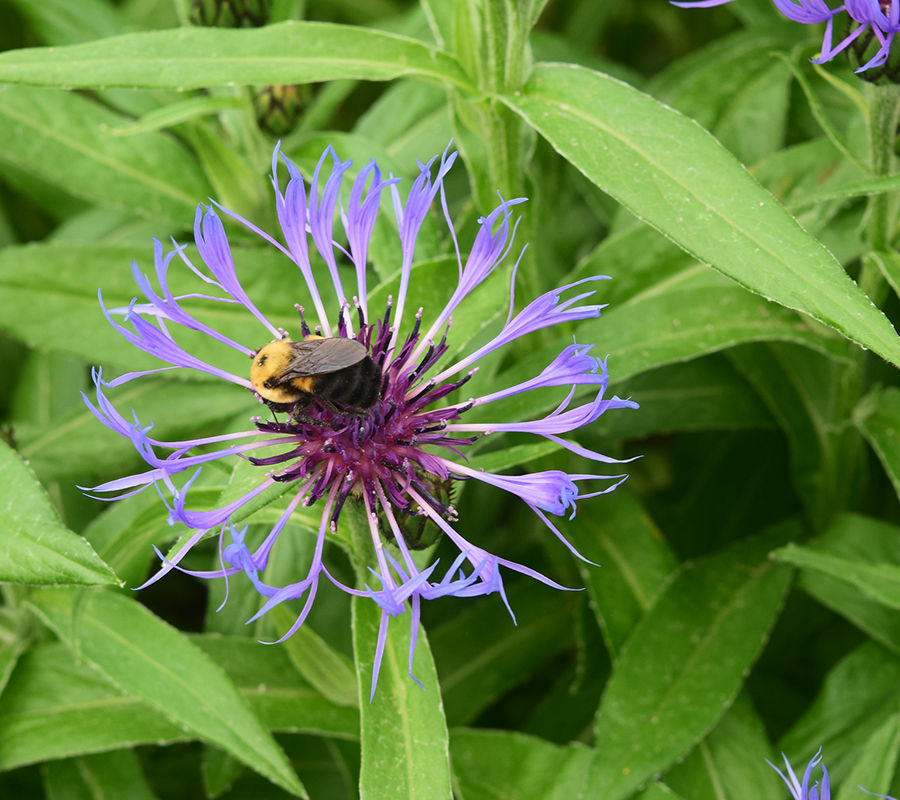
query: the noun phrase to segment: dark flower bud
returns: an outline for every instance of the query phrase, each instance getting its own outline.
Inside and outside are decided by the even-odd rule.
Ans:
[[[281,137],[291,132],[298,123],[307,104],[309,90],[306,85],[294,84],[270,84],[256,88],[253,99],[254,111],[260,128],[274,137]]]
[[[265,25],[268,19],[272,0],[192,0],[190,18],[195,25],[208,27],[235,28],[261,27]]]

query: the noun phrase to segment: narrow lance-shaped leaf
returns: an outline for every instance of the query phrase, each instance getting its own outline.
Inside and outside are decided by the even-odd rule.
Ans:
[[[290,21],[253,30],[233,30],[195,27],[122,35],[80,45],[52,48],[31,48],[7,52],[0,56],[0,81],[72,88],[122,87],[186,89],[225,85],[307,83],[349,78],[384,81],[411,74],[464,87],[472,88],[456,60],[449,54],[409,38],[356,26]]]
[[[102,751],[130,748],[143,744],[164,744],[197,738],[196,732],[174,723],[136,696],[122,692],[83,659],[78,660],[61,642],[35,646],[21,658],[5,692],[0,697],[0,770],[8,770],[27,764]],[[357,710],[333,705],[320,696],[298,674],[281,648],[264,648],[258,642],[241,638],[203,635],[190,637],[192,642],[223,668],[269,729],[277,732],[310,733],[346,739],[358,738],[359,720]]]
[[[803,568],[798,576],[797,586],[824,605],[840,614],[875,640],[895,653],[900,653],[900,609],[892,608],[872,599],[853,583],[846,580],[846,574],[835,577],[819,570]],[[862,515],[844,514],[837,518],[827,530],[810,543],[818,552],[852,562],[874,565],[883,564],[900,564],[900,528]]]
[[[487,800],[500,797],[521,800],[567,800],[580,796],[595,752],[578,742],[565,747],[557,746],[539,738],[512,732],[471,729],[455,729],[451,736],[451,753],[455,785],[464,800]]]
[[[191,219],[195,205],[210,194],[210,186],[197,162],[171,138],[159,133],[148,133],[126,138],[112,136],[110,130],[122,124],[125,118],[94,101],[72,93],[3,85],[0,89],[0,124],[5,134],[0,141],[0,159],[70,193],[106,207],[131,211],[150,219],[163,219],[183,223]]]
[[[894,387],[889,387],[883,391],[876,389],[860,401],[853,414],[854,422],[864,435],[878,456],[898,495],[900,495],[900,390]]]
[[[900,609],[900,565],[892,564],[873,564],[836,557],[807,547],[791,544],[774,552],[772,556],[779,560],[824,573],[852,584],[869,597],[891,608]]]
[[[368,599],[353,597],[354,648],[360,692],[362,761],[360,780],[360,800],[438,800],[451,797],[448,740],[437,677],[423,628],[419,630],[413,672],[422,685],[417,685],[407,673],[410,637],[409,618],[405,615],[392,621],[387,635],[377,689],[370,703],[369,697],[381,615],[379,607]]]
[[[130,800],[157,800],[144,777],[137,756],[132,750],[119,750],[107,753],[91,755],[80,758],[49,762],[43,768],[44,785],[48,796],[56,800],[83,800],[87,798],[98,800],[108,797],[126,797]]]
[[[3,498],[0,502],[0,581],[36,584],[84,584],[91,585],[117,583],[116,576],[84,539],[68,529],[61,523],[49,499],[29,469],[7,445],[0,441],[0,484],[3,488]]]
[[[293,795],[305,797],[306,793],[281,749],[227,676],[180,632],[172,628],[134,600],[113,593],[93,592],[81,597],[72,591],[57,591],[33,594],[31,601],[37,612],[68,645],[117,685],[156,708],[172,721],[187,728],[193,735],[222,748]]]
[[[743,541],[684,570],[662,594],[625,644],[605,693],[597,718],[597,753],[586,796],[615,800],[626,797],[652,777],[684,755],[730,706],[778,615],[791,573],[767,559],[769,550],[801,532],[796,524],[788,524]]]
[[[713,137],[699,125],[632,87],[589,69],[568,65],[538,64],[523,92],[502,98],[574,165],[599,186],[689,252],[751,290],[785,306],[805,312],[894,363],[900,365],[900,340],[888,321],[846,274],[839,263],[780,206]]]

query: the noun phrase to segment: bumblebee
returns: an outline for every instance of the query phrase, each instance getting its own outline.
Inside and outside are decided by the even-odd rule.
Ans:
[[[287,340],[274,341],[263,347],[255,354],[250,374],[254,389],[270,408],[278,412],[290,412],[294,417],[302,418],[304,410],[314,401],[336,413],[343,415],[366,416],[381,396],[382,374],[363,344],[355,340],[341,337],[329,338],[311,335],[298,342]]]

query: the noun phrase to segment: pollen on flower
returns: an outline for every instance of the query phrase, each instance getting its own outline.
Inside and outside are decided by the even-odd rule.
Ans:
[[[371,690],[374,695],[390,618],[409,613],[412,632],[409,659],[410,676],[422,601],[453,595],[468,597],[497,593],[506,602],[501,566],[560,589],[565,588],[529,567],[493,555],[458,532],[452,494],[455,480],[478,480],[521,498],[554,536],[579,557],[547,515],[574,514],[577,501],[613,490],[625,475],[571,474],[557,469],[509,477],[469,467],[465,453],[478,438],[516,431],[539,436],[596,463],[619,462],[563,438],[612,409],[637,408],[636,402],[607,396],[607,363],[590,355],[591,345],[569,344],[534,378],[471,397],[461,391],[475,374],[479,360],[528,334],[600,315],[603,306],[590,302],[598,276],[551,290],[514,312],[512,267],[508,318],[495,336],[466,356],[450,358],[454,311],[510,256],[515,236],[513,210],[524,198],[503,201],[483,219],[466,258],[462,258],[443,192],[443,181],[457,154],[447,152],[424,163],[403,202],[395,177],[384,178],[373,160],[353,180],[344,209],[340,189],[349,165],[327,148],[308,185],[295,165],[276,149],[271,166],[276,208],[284,243],[225,208],[220,209],[291,260],[310,299],[309,313],[290,296],[285,303],[296,308],[299,334],[295,342],[254,304],[240,281],[224,227],[215,207],[198,207],[193,233],[201,263],[191,262],[183,245],[154,244],[154,283],[135,265],[132,273],[145,299],[114,310],[100,304],[109,323],[137,348],[162,360],[168,369],[196,370],[234,385],[226,391],[249,391],[282,415],[252,416],[248,430],[175,442],[151,438],[152,425],[126,419],[106,397],[106,390],[161,370],[129,373],[107,382],[95,371],[96,400],[86,402],[98,420],[131,441],[149,469],[92,488],[121,498],[155,486],[167,504],[171,521],[188,529],[177,552],[161,557],[162,566],[145,586],[175,569],[205,579],[244,577],[265,600],[253,620],[286,600],[304,599],[303,610],[279,642],[293,634],[306,619],[323,578],[349,594],[373,600],[382,611]],[[404,317],[418,231],[438,200],[458,259],[458,285],[442,309],[418,309],[404,328]],[[391,193],[402,255],[398,290],[381,312],[372,308],[366,282],[369,244],[384,190]],[[325,565],[325,542],[337,532],[348,501],[362,506],[376,562],[366,565],[372,581],[347,587]],[[288,585],[272,585],[264,579],[273,547],[299,507],[321,509],[310,569]],[[190,506],[191,488],[205,464],[239,458],[259,468],[259,480],[245,494],[218,508],[198,512]],[[548,386],[568,390],[568,399],[544,418],[469,423],[467,411]],[[237,342],[194,315],[182,301],[197,300],[241,306],[260,329],[255,342]],[[190,330],[255,361],[247,374],[232,373],[195,356],[175,341],[178,329]],[[279,487],[286,501],[268,535],[253,550],[233,520]],[[427,546],[426,521],[457,549],[452,563],[438,576],[438,560],[423,568],[411,552]],[[211,536],[219,536],[219,570],[190,571],[181,564],[194,545]],[[175,259],[208,285],[210,294],[174,295],[168,287],[168,270]],[[348,293],[335,253],[342,253],[353,265],[355,288]],[[315,275],[310,258],[310,238],[326,269]],[[579,387],[590,395],[586,403],[572,404]],[[278,174],[282,164],[290,177],[283,191]],[[339,218],[343,237],[333,230]]]

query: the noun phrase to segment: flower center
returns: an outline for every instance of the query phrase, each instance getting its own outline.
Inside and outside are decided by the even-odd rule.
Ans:
[[[440,343],[429,342],[424,354],[414,364],[412,357],[419,342],[419,315],[410,335],[398,350],[394,350],[389,305],[384,318],[373,324],[362,324],[356,339],[349,339],[344,325],[338,330],[339,338],[363,345],[378,374],[369,377],[378,383],[377,399],[365,409],[349,407],[304,386],[297,394],[303,395],[295,405],[268,402],[276,410],[290,413],[286,422],[257,419],[255,423],[260,432],[282,434],[289,449],[279,455],[249,459],[259,466],[286,465],[271,476],[278,481],[309,481],[305,505],[310,505],[324,495],[336,480],[342,480],[330,526],[335,530],[340,511],[347,496],[367,494],[374,506],[379,484],[396,508],[412,513],[407,492],[411,486],[448,520],[455,516],[451,507],[433,495],[446,496],[445,485],[451,476],[440,459],[424,448],[437,446],[452,449],[470,444],[478,437],[454,438],[443,432],[449,421],[459,419],[472,403],[448,405],[440,408],[427,408],[460,388],[469,378],[438,385],[423,377],[447,351],[445,332]],[[265,347],[254,356],[256,362]],[[304,335],[310,335],[304,322]]]

